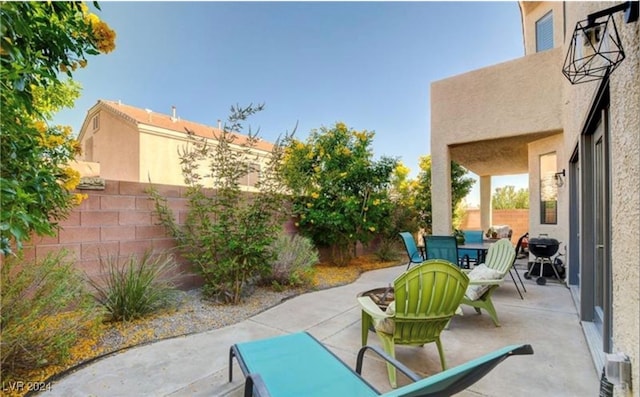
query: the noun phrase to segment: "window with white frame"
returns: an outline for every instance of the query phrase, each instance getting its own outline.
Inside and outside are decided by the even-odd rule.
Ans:
[[[536,22],[536,52],[540,52],[548,50],[554,48],[553,31],[553,15],[552,11],[550,11],[537,21]]]
[[[557,156],[555,152],[540,155],[540,224],[557,224],[557,205],[558,187],[556,183],[555,175],[557,171]]]

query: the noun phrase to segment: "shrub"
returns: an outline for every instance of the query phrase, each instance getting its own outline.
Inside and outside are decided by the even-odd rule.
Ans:
[[[259,140],[255,134],[250,133],[238,142],[243,120],[261,110],[263,106],[255,107],[250,106],[246,108],[232,107],[232,113],[221,131],[215,135],[215,145],[188,133],[189,142],[179,153],[185,181],[189,186],[186,195],[189,202],[189,208],[184,225],[179,225],[165,199],[153,187],[149,190],[159,220],[177,240],[184,257],[191,262],[204,279],[203,293],[228,303],[237,304],[248,294],[259,278],[269,271],[272,254],[269,249],[286,217],[285,192],[278,175],[282,154],[282,145],[276,143],[260,168],[260,177],[254,187],[257,192],[250,194],[239,184],[257,170],[251,165],[261,161],[254,150]],[[208,189],[201,183],[209,180]]]
[[[1,298],[2,310],[0,318],[1,376],[5,382],[12,379],[14,370],[31,369],[41,366],[62,363],[67,357],[78,336],[98,323],[98,313],[90,296],[84,288],[85,284],[81,276],[76,272],[72,263],[66,260],[66,252],[60,251],[40,261],[28,262],[14,256],[5,257],[1,269]]]
[[[389,217],[391,204],[388,193],[390,178],[397,161],[385,156],[375,160],[371,149],[374,133],[366,131],[355,131],[342,122],[337,122],[334,126],[312,130],[305,143],[291,138],[285,152],[282,169],[282,174],[293,197],[293,211],[296,217],[296,223],[301,233],[312,238],[315,244],[319,246],[331,247],[334,264],[346,265],[355,253],[356,243],[367,244],[377,235],[384,220]]]
[[[380,240],[376,250],[374,253],[378,259],[382,262],[386,262],[396,260],[400,258],[399,251],[399,239],[396,237],[391,237],[384,236]]]
[[[294,286],[307,285],[311,282],[312,268],[319,260],[318,252],[310,239],[299,235],[290,236],[283,233],[271,244],[270,249],[275,258],[271,264],[271,270],[269,275],[265,277],[265,280],[275,286]]]
[[[176,263],[171,255],[164,254],[154,255],[147,250],[139,261],[135,254],[122,261],[113,255],[99,257],[100,266],[103,271],[103,277],[95,278],[88,278],[88,282],[96,290],[95,298],[108,312],[111,321],[126,321],[144,316],[166,305],[173,291],[173,280],[175,276]]]

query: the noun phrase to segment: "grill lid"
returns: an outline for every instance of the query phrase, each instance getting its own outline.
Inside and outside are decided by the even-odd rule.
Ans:
[[[529,242],[528,240],[529,245],[559,245],[560,243],[557,239],[551,238],[539,237],[537,238],[529,238]]]

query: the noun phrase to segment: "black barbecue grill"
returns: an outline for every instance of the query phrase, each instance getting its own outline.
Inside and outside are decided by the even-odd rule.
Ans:
[[[535,271],[538,270],[538,277],[536,281],[538,285],[545,285],[546,281],[545,276],[555,276],[559,281],[561,278],[557,267],[563,266],[557,257],[552,261],[552,258],[558,251],[560,243],[557,239],[545,237],[539,237],[537,238],[529,238],[528,245],[530,253],[536,257],[535,261],[529,264],[528,271],[524,274],[525,278],[530,279]],[[545,272],[545,264],[553,270],[550,272]]]

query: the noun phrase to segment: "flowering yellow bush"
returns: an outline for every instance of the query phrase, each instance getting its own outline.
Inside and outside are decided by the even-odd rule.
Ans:
[[[390,202],[386,188],[396,160],[385,157],[375,162],[370,147],[372,143],[373,134],[366,131],[359,132],[348,128],[344,122],[338,122],[332,127],[313,131],[305,144],[293,139],[287,147],[283,165],[283,175],[289,188],[294,195],[293,207],[297,220],[296,224],[304,234],[311,237],[318,246],[330,246],[334,248],[334,259],[336,263],[348,260],[355,242],[368,243],[381,230],[390,210]]]
[[[115,40],[116,34],[106,23],[102,21],[98,18],[96,22],[93,18],[91,22],[93,33],[98,50],[103,53],[109,53],[115,49]],[[96,18],[95,14],[89,14]]]
[[[73,138],[70,126],[54,126],[47,123],[61,108],[72,107],[81,89],[72,79],[72,72],[87,65],[87,56],[111,52],[115,47],[115,32],[80,2],[0,2],[2,21],[2,37],[0,41],[0,52],[2,59],[0,90],[2,114],[0,128],[3,136],[0,142],[2,204],[0,208],[0,252],[6,254],[22,247],[22,243],[34,235],[51,235],[55,233],[57,222],[67,216],[71,208],[86,196],[73,193],[79,182],[79,175],[67,166],[80,152],[80,144]],[[70,79],[61,79],[61,73]]]

